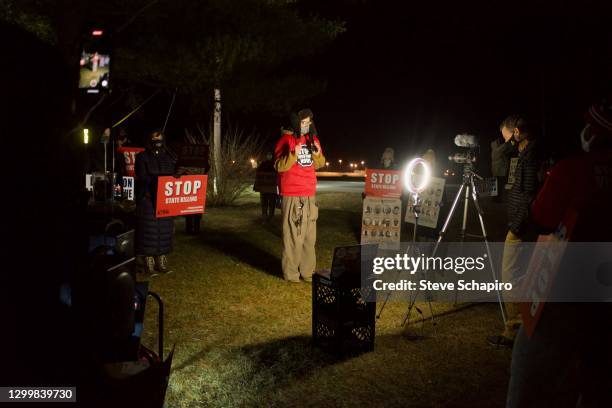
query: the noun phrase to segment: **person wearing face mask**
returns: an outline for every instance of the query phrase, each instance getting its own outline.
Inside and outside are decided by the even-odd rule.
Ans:
[[[325,160],[313,120],[313,112],[309,109],[304,109],[291,116],[291,120],[293,131],[284,131],[275,148],[275,168],[279,175],[280,194],[282,198],[282,265],[283,275],[286,280],[292,282],[299,282],[300,276],[307,282],[311,281],[316,264],[315,244],[316,240],[316,223],[318,216],[318,205],[315,198],[317,180],[315,170],[325,165]]]
[[[505,142],[504,151],[511,155],[518,150],[518,160],[515,172],[515,180],[508,195],[508,230],[504,245],[501,277],[503,282],[511,282],[516,284],[525,270],[528,254],[524,250],[524,246],[520,244],[525,241],[533,240],[535,237],[528,221],[530,205],[537,192],[539,186],[538,179],[539,161],[533,134],[525,117],[520,115],[511,115],[501,123],[500,130]],[[501,335],[489,336],[487,340],[490,344],[500,347],[511,347],[521,322],[517,303],[505,302],[506,316],[505,328]]]
[[[539,321],[530,339],[522,327],[519,331],[513,350],[511,372],[506,406],[510,408],[531,406],[570,407],[612,407],[612,396],[610,392],[612,381],[612,308],[610,303],[550,303],[545,303]],[[530,215],[533,222],[541,228],[543,233],[553,232],[562,222],[568,213],[574,213],[576,222],[569,240],[583,242],[610,242],[612,223],[610,212],[612,205],[612,104],[608,100],[592,105],[585,114],[585,125],[580,135],[583,152],[562,160],[552,167],[546,181],[532,203]],[[567,272],[581,274],[581,270]]]
[[[393,170],[397,170],[397,166],[394,159],[394,149],[389,147],[386,147],[382,155],[380,165],[381,163],[381,169]]]
[[[165,136],[162,131],[156,130],[151,133],[147,139],[145,151],[138,153],[135,160],[135,195],[137,220],[136,237],[136,254],[144,257],[145,273],[153,275],[157,272],[165,274],[170,272],[166,255],[171,252],[173,239],[174,221],[172,217],[156,218],[157,181],[159,176],[175,175],[175,162],[165,149]]]

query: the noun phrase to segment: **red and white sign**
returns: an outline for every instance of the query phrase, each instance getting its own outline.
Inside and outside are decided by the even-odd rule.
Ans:
[[[144,148],[138,147],[121,147],[116,150],[124,157],[125,163],[125,171],[126,169],[125,175],[129,177],[135,177],[135,160],[136,154],[145,150]]]
[[[186,175],[178,178],[171,176],[162,176],[158,178],[158,184],[156,214],[157,218],[205,213],[204,212],[205,201],[206,195],[207,175]]]
[[[401,172],[396,170],[366,169],[365,192],[367,196],[390,198],[400,198],[402,191]]]
[[[546,300],[550,292],[568,242],[570,238],[577,219],[577,213],[573,208],[569,208],[566,212],[562,221],[554,234],[539,236],[525,276],[524,287],[531,301],[519,304],[519,309],[528,338],[532,337],[540,318]]]

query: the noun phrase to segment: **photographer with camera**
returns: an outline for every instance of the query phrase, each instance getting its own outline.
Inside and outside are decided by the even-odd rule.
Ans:
[[[518,151],[518,160],[515,172],[515,179],[508,196],[508,230],[505,241],[502,264],[502,282],[515,282],[526,270],[525,260],[526,256],[522,242],[535,239],[528,225],[529,207],[538,190],[538,177],[539,163],[534,136],[525,117],[518,115],[510,115],[500,124],[500,130],[505,142],[503,152],[507,155],[511,155]],[[488,342],[493,345],[500,347],[512,347],[517,332],[521,323],[518,307],[515,303],[505,302],[506,313],[507,317],[503,334],[489,337]]]
[[[275,150],[275,168],[279,174],[279,185],[282,198],[282,240],[283,244],[282,259],[283,277],[290,282],[299,282],[300,275],[304,281],[310,282],[316,265],[315,245],[316,239],[316,223],[318,216],[318,205],[315,198],[317,180],[315,170],[325,165],[325,160],[313,121],[313,112],[309,109],[304,109],[291,116],[293,132],[285,132],[277,143]]]

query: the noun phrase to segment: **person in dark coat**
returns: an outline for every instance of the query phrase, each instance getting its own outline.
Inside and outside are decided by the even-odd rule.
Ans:
[[[159,176],[175,175],[175,162],[165,149],[165,135],[160,131],[153,131],[147,140],[146,150],[136,155],[135,162],[135,189],[137,222],[136,235],[136,254],[144,257],[146,273],[154,274],[155,270],[162,273],[167,273],[171,272],[168,266],[166,255],[171,252],[174,228],[174,221],[172,217],[156,218],[157,181]]]
[[[501,276],[503,282],[511,282],[516,284],[524,273],[528,256],[526,249],[522,242],[531,241],[535,238],[533,229],[529,222],[529,208],[539,189],[538,174],[539,164],[538,152],[536,148],[534,136],[525,117],[518,115],[511,115],[502,122],[500,128],[507,145],[503,150],[511,154],[518,151],[518,160],[515,175],[515,179],[507,198],[508,214],[508,230],[504,245]],[[489,343],[496,346],[511,347],[520,326],[521,319],[517,304],[510,302],[505,302],[507,317],[503,334],[487,338]]]
[[[267,223],[271,221],[274,215],[278,193],[278,183],[277,181],[278,175],[274,167],[273,152],[269,152],[266,156],[266,160],[260,163],[257,169],[253,190],[260,193],[260,197],[262,212],[262,222]]]

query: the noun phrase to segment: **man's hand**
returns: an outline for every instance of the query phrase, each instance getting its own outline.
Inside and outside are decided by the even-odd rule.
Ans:
[[[318,155],[321,153],[321,148],[319,143],[315,141],[313,145],[313,154]]]
[[[505,142],[507,142],[513,138],[513,131],[505,127],[500,131]]]

